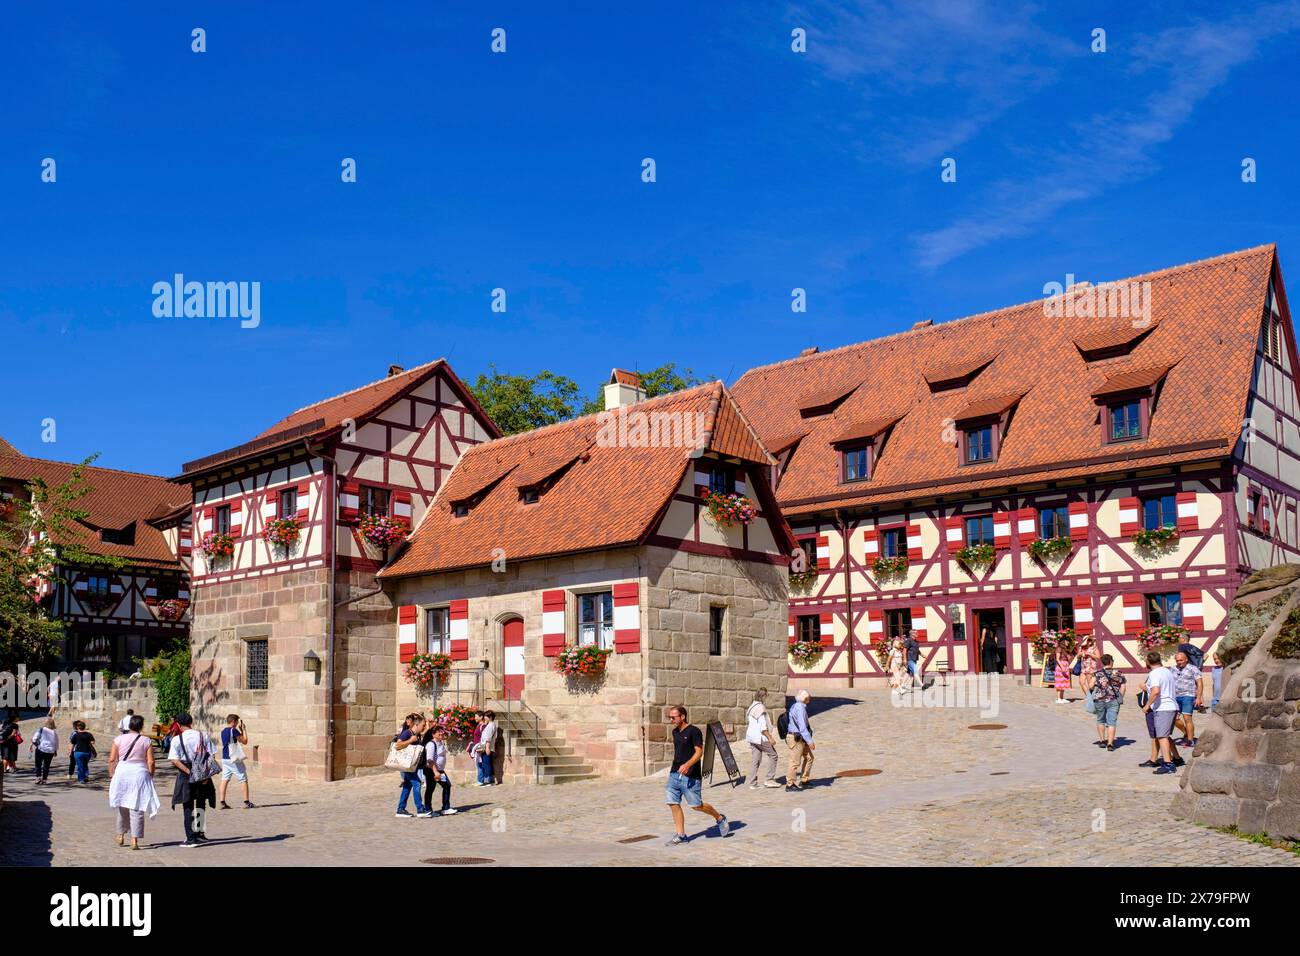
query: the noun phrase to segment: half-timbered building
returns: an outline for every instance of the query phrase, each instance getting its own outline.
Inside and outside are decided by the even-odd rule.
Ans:
[[[633,373],[615,371],[605,392],[607,411],[473,447],[463,455],[406,549],[380,576],[397,606],[395,664],[425,653],[449,654],[454,671],[427,694],[400,682],[399,710],[455,702],[455,688],[473,689],[473,702],[494,707],[511,741],[509,774],[553,783],[590,774],[640,776],[665,767],[672,751],[663,717],[666,706],[685,703],[695,724],[721,721],[729,734],[741,727],[754,690],[766,686],[778,711],[785,691],[787,553],[794,545],[768,484],[772,460],[721,382],[647,400]],[[609,652],[596,675],[565,675],[554,666],[568,650],[586,646]],[[704,500],[710,493],[753,503],[753,517],[715,519]]]
[[[804,676],[834,685],[884,676],[872,646],[914,628],[924,642],[927,667],[962,672],[981,668],[977,642],[984,629],[994,632],[1007,670],[1023,673],[1031,658],[1027,640],[1049,627],[1090,633],[1130,671],[1141,666],[1136,635],[1153,624],[1179,624],[1208,652],[1223,633],[1235,589],[1250,570],[1297,558],[1300,444],[1294,335],[1274,246],[1264,246],[1103,285],[1075,284],[1054,297],[941,324],[919,323],[903,333],[750,370],[735,386],[735,395],[767,447],[779,458],[777,498],[817,576],[789,601],[790,636],[823,642],[825,654]]]
[[[196,722],[215,728],[231,710],[241,713],[254,736],[252,759],[267,776],[332,780],[380,763],[395,720],[393,608],[375,582],[375,572],[389,559],[389,544],[366,532],[372,521],[384,519],[407,531],[418,522],[463,451],[500,433],[444,360],[406,370],[394,365],[385,378],[295,411],[242,445],[187,463],[177,481],[190,486],[193,517],[193,693]]]
[[[86,515],[63,530],[66,540],[54,540],[56,554],[67,555],[61,547],[75,545],[84,553],[114,560],[104,564],[57,564],[39,592],[51,615],[64,623],[64,640],[56,666],[66,671],[131,675],[140,659],[157,655],[189,633],[189,590],[187,566],[177,555],[189,521],[186,493],[165,478],[88,465],[79,468],[86,491],[70,505]],[[5,502],[19,496],[28,497],[32,481],[41,481],[52,488],[70,483],[79,465],[26,456],[7,443],[0,442],[0,513],[6,509]]]

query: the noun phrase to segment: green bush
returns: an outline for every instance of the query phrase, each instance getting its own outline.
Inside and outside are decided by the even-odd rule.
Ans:
[[[175,714],[189,711],[191,682],[189,645],[185,639],[179,639],[172,649],[157,657],[152,676],[157,697],[158,720],[164,726],[170,724]]]

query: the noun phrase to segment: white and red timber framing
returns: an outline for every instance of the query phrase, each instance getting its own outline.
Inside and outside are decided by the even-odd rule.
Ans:
[[[764,443],[778,457],[777,500],[819,574],[805,593],[790,594],[790,638],[817,636],[826,650],[817,665],[790,674],[834,687],[885,678],[872,645],[910,627],[917,630],[927,668],[961,673],[982,669],[976,644],[983,626],[996,632],[1008,671],[1022,673],[1030,660],[1029,638],[1050,625],[1090,633],[1128,671],[1142,670],[1135,634],[1152,623],[1181,623],[1207,654],[1224,633],[1235,590],[1251,570],[1297,559],[1300,494],[1300,406],[1297,402],[1295,338],[1274,247],[1264,246],[1119,282],[1151,284],[1150,320],[1045,317],[1043,300],[939,325],[922,322],[908,332],[752,370],[733,389]],[[1177,526],[1176,543],[1153,553],[1134,546],[1143,527]],[[1041,561],[1028,551],[1035,538],[1068,537],[1068,553]],[[1129,404],[1136,436],[1112,443],[1106,430]],[[968,464],[969,431],[990,430],[989,453]],[[986,540],[993,546],[989,564],[959,561],[959,550]],[[875,558],[896,554],[906,559],[905,572],[877,574]],[[1064,295],[1089,295],[1082,285]]]

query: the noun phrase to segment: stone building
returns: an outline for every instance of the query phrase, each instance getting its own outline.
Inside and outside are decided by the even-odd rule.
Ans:
[[[884,678],[873,646],[914,627],[924,641],[926,667],[962,672],[982,669],[977,642],[986,629],[994,635],[1005,669],[1022,673],[1030,663],[1029,640],[1049,627],[1094,634],[1127,670],[1141,670],[1137,636],[1152,625],[1181,625],[1207,653],[1224,632],[1234,591],[1252,569],[1296,558],[1300,544],[1300,405],[1297,401],[1295,340],[1275,248],[1263,246],[1103,285],[1075,284],[1053,297],[941,324],[924,321],[901,333],[750,370],[734,386],[735,397],[779,463],[776,496],[817,577],[790,600],[797,636],[830,645],[819,663],[799,675],[827,687]]]
[[[394,720],[394,611],[373,576],[388,558],[387,548],[367,538],[361,525],[366,516],[387,517],[409,529],[419,519],[464,450],[500,434],[445,361],[439,360],[408,370],[393,366],[385,378],[296,411],[242,445],[188,463],[176,481],[189,485],[193,516],[193,694],[196,722],[212,730],[233,710],[248,721],[255,765],[266,776],[327,780],[381,763]],[[270,539],[269,530],[296,528],[292,542]]]
[[[138,659],[154,656],[189,633],[188,559],[178,555],[188,542],[187,494],[163,477],[92,466],[80,469],[88,492],[71,504],[87,516],[65,531],[69,538],[54,545],[76,545],[89,554],[118,559],[120,567],[61,563],[40,594],[51,616],[64,622],[64,636],[58,668],[73,672],[131,674]],[[70,481],[78,465],[27,456],[0,438],[0,517],[7,511],[6,500],[29,494],[30,483],[39,480],[54,488]]]
[[[399,609],[394,664],[420,653],[448,653],[455,669],[441,687],[476,686],[505,722],[516,766],[506,767],[549,783],[586,775],[640,776],[662,769],[671,758],[664,713],[669,704],[684,703],[697,725],[719,720],[733,737],[756,688],[767,687],[775,710],[783,708],[787,650],[786,567],[793,543],[768,485],[770,458],[721,382],[646,401],[634,374],[616,371],[606,389],[607,411],[477,446],[466,452],[438,494],[404,553],[378,575]],[[598,679],[565,677],[553,666],[565,649],[590,644],[610,653]],[[729,526],[711,517],[704,494],[741,495],[757,510],[751,520]],[[444,692],[434,699],[399,680],[398,710],[425,708],[457,698]]]

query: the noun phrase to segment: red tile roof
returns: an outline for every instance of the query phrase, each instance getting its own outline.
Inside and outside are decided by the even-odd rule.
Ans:
[[[0,437],[0,455],[15,456],[21,456],[21,454],[16,447]]]
[[[277,449],[283,446],[321,438],[339,429],[348,421],[358,422],[377,413],[403,395],[441,371],[448,376],[470,407],[479,413],[489,433],[500,435],[496,427],[478,405],[469,389],[459,380],[443,358],[383,378],[333,397],[322,400],[295,411],[261,432],[246,443],[185,464],[181,478],[190,478],[216,467],[230,464],[243,458]]]
[[[922,374],[928,384],[932,387],[949,383],[955,383],[969,378],[992,362],[995,356],[984,353],[979,353],[973,356],[955,360],[946,360],[941,364],[934,365],[924,370]],[[925,326],[921,328],[931,328],[934,326]],[[978,347],[980,343],[972,343]]]
[[[650,534],[698,449],[668,444],[639,448],[632,440],[611,442],[601,433],[607,419],[599,413],[477,445],[464,452],[402,554],[380,577],[393,578],[490,564],[499,548],[509,561],[634,545]],[[715,382],[641,402],[627,409],[627,414],[670,415],[693,430],[695,421],[703,420],[702,448],[767,467],[772,462],[722,383]],[[572,462],[572,466],[542,493],[538,502],[526,505],[519,500],[519,484]],[[463,519],[453,516],[450,504],[481,493],[490,488]]]
[[[1150,388],[1163,379],[1172,366],[1168,362],[1140,368],[1129,368],[1107,372],[1104,383],[1095,389],[1091,395],[1097,397]]]
[[[953,418],[955,422],[960,422],[1000,415],[1016,404],[1024,396],[1020,391],[1007,395],[996,396],[973,400],[954,414]]]
[[[162,477],[89,466],[83,470],[89,492],[72,505],[89,513],[82,524],[58,544],[76,544],[93,553],[115,556],[138,564],[178,566],[178,562],[158,528],[148,522],[161,515],[183,511],[191,500],[190,492]],[[51,487],[65,483],[73,474],[74,464],[21,456],[0,454],[0,477],[23,482],[41,478]],[[99,536],[100,529],[121,530],[133,524],[135,528],[135,544],[129,545],[104,543]]]
[[[1074,344],[1098,323],[1083,317],[1046,317],[1043,299],[754,369],[733,386],[736,398],[764,441],[812,427],[792,454],[777,492],[787,515],[825,511],[838,505],[883,505],[909,497],[971,491],[1056,478],[1227,456],[1233,450],[1245,414],[1268,285],[1277,257],[1270,244],[1125,280],[1151,283],[1152,325],[1125,359],[1088,363]],[[1093,391],[1116,360],[1126,369],[1169,369],[1147,438],[1120,448],[1103,444]],[[994,463],[960,466],[954,445],[943,439],[944,424],[977,403],[1023,393]],[[842,419],[876,417],[881,405],[905,409],[868,482],[841,483],[837,450],[831,446]],[[864,382],[834,417],[801,419],[802,402],[789,397],[825,392]],[[922,371],[945,375],[991,355],[996,359],[965,388],[932,392]]]

